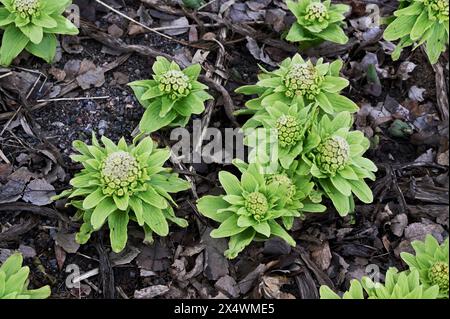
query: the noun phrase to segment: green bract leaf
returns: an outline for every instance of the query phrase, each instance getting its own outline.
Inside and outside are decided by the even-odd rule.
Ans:
[[[424,242],[420,241],[414,241],[412,245],[415,251],[415,256],[408,253],[402,253],[401,256],[403,260],[407,263],[411,270],[417,270],[421,281],[425,287],[430,287],[436,285],[439,287],[439,298],[449,299],[449,241],[448,237],[440,246],[436,239],[431,235],[427,235]]]
[[[165,126],[185,126],[190,118],[192,114],[201,114],[204,110],[204,102],[213,98],[205,90],[206,87],[197,80],[202,67],[198,64],[193,65],[183,70],[174,62],[172,63],[163,57],[157,57],[156,61],[153,66],[154,75],[152,80],[133,82],[129,84],[132,88],[137,98],[146,110],[143,117],[140,122],[139,127],[142,132],[153,132]]]
[[[0,50],[0,64],[7,66],[11,64],[12,60],[20,54],[25,49],[32,54],[43,59],[47,62],[51,62],[55,56],[57,43],[55,34],[75,35],[79,32],[77,27],[61,15],[64,11],[71,3],[71,1],[47,0],[11,0],[3,2],[4,7],[0,7],[0,27],[5,29]]]
[[[392,55],[393,60],[398,59],[403,48],[417,43],[416,47],[425,43],[425,50],[431,63],[435,64],[438,60],[441,53],[445,52],[446,46],[449,42],[449,4],[448,0],[413,0],[409,1],[402,1],[400,9],[394,12],[396,18],[389,24],[384,33],[384,38],[389,41],[393,41],[401,39]]]
[[[344,18],[343,14],[350,8],[346,5],[338,5],[332,4],[328,1],[314,0],[303,0],[301,1],[288,1],[287,4],[289,9],[295,16],[297,20],[292,26],[286,38],[290,42],[301,42],[304,44],[309,42],[312,44],[325,40],[340,44],[344,44],[349,41],[342,28]]]
[[[136,145],[127,145],[123,138],[117,145],[105,137],[101,139],[105,146],[101,145],[93,135],[93,145],[87,145],[80,141],[76,141],[72,144],[76,150],[84,155],[79,158],[73,157],[81,162],[85,168],[71,180],[72,189],[63,193],[60,197],[70,197],[72,205],[79,209],[79,215],[83,217],[84,222],[76,238],[79,243],[85,243],[89,238],[92,232],[101,228],[107,220],[110,230],[111,244],[114,251],[119,252],[125,247],[127,240],[127,227],[129,220],[134,220],[147,231],[153,232],[161,236],[165,236],[169,233],[168,219],[185,228],[187,222],[183,219],[176,217],[171,207],[173,200],[169,193],[175,193],[189,188],[189,184],[179,178],[177,174],[171,173],[169,169],[162,167],[171,154],[167,149],[158,149],[150,138],[145,138]]]
[[[223,238],[230,237],[229,248],[224,254],[229,258],[234,258],[248,245],[255,239],[265,239],[275,236],[286,240],[290,245],[295,246],[295,241],[287,232],[279,222],[301,216],[301,212],[304,207],[303,203],[310,203],[309,195],[315,186],[308,179],[295,174],[295,170],[286,171],[282,170],[274,174],[264,173],[263,168],[260,164],[256,163],[247,164],[236,160],[235,166],[243,173],[240,180],[229,172],[223,171],[219,173],[219,180],[228,195],[214,196],[205,196],[198,201],[197,208],[203,215],[220,223],[219,227],[211,232],[210,236],[214,238]],[[312,211],[323,211],[323,207],[314,207]]]
[[[359,109],[357,105],[347,98],[339,94],[341,90],[348,86],[349,82],[346,79],[339,77],[339,71],[342,66],[342,61],[338,60],[330,64],[324,63],[319,59],[315,65],[310,61],[304,61],[300,55],[296,54],[292,59],[287,59],[281,63],[280,68],[272,72],[265,72],[259,76],[260,80],[255,86],[246,86],[241,90],[238,89],[237,92],[250,95],[257,94],[258,97],[247,102],[246,105],[249,109],[246,113],[256,113],[256,115],[263,114],[268,106],[272,106],[277,102],[283,103],[288,105],[293,104],[297,104],[299,110],[305,106],[312,104],[320,107],[321,113],[333,114],[342,111],[355,112]]]
[[[21,254],[15,253],[9,257],[0,267],[0,299],[45,299],[49,297],[51,293],[50,286],[45,286],[35,290],[27,290],[28,282],[29,268],[26,266],[22,267],[23,258]]]

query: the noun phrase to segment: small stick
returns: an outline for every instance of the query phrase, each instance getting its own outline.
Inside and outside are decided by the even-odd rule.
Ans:
[[[101,96],[97,97],[87,97],[69,98],[63,98],[45,99],[38,100],[35,102],[40,103],[52,102],[71,101],[92,100],[106,99],[110,98],[110,96]]]
[[[13,72],[8,72],[8,73],[1,75],[0,74],[0,79],[7,77],[13,74]]]
[[[177,42],[181,42],[167,35],[149,27],[139,22],[123,13],[117,10],[100,0],[95,0],[96,2],[112,11],[117,14],[130,21],[146,29],[151,32],[153,32],[159,35],[168,39]]]
[[[212,0],[207,3],[199,7],[197,10],[200,11],[205,8],[211,4],[212,4],[218,0]]]

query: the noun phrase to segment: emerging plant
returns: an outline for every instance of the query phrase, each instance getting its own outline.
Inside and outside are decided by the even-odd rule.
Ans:
[[[82,244],[88,240],[92,232],[100,229],[107,220],[110,231],[111,246],[114,252],[119,252],[123,250],[127,241],[127,226],[130,219],[136,222],[144,228],[146,242],[152,242],[152,232],[162,236],[167,236],[169,232],[168,220],[182,227],[187,227],[187,221],[176,217],[171,206],[174,202],[169,193],[176,193],[189,188],[188,182],[178,178],[177,174],[171,173],[169,168],[164,168],[163,164],[168,160],[171,152],[167,149],[158,149],[151,138],[147,137],[137,144],[128,146],[122,137],[117,145],[105,137],[100,138],[105,146],[101,146],[93,134],[92,145],[87,145],[81,141],[75,141],[72,146],[81,154],[70,156],[73,160],[81,163],[84,167],[70,182],[73,188],[65,191],[53,199],[65,197],[72,199],[71,204],[79,209],[78,217],[82,217],[84,222],[77,236],[78,242]]]
[[[154,75],[152,80],[148,80],[136,81],[129,84],[132,88],[138,100],[146,110],[140,122],[139,127],[142,132],[153,132],[163,127],[170,126],[185,126],[189,120],[192,114],[201,114],[204,110],[204,102],[213,98],[205,91],[208,87],[197,81],[201,68],[199,64],[195,64],[183,70],[181,70],[178,64],[163,57],[158,57],[153,66]]]
[[[370,203],[374,200],[371,190],[364,181],[365,177],[374,181],[377,168],[372,161],[363,157],[363,155],[370,145],[369,140],[359,131],[350,131],[352,120],[351,115],[347,112],[340,113],[332,120],[325,114],[318,123],[313,125],[304,143],[304,147],[301,161],[298,171],[300,175],[312,175],[314,180],[331,200],[339,213],[344,216],[353,210],[354,204],[352,193],[356,195],[363,203]]]
[[[311,124],[316,117],[316,112],[311,111],[311,105],[301,108],[294,104],[289,106],[281,102],[275,102],[275,103],[258,112],[250,119],[246,122],[243,128],[250,132],[246,137],[244,141],[247,145],[252,143],[274,142],[270,139],[265,139],[265,133],[269,133],[273,132],[277,136],[278,155],[278,159],[281,165],[284,169],[288,169],[297,157],[301,154],[306,133],[311,126]],[[256,129],[250,131],[249,129]]]
[[[0,28],[4,30],[2,42],[0,49],[0,65],[8,66],[24,49],[30,53],[45,60],[47,63],[51,63],[56,53],[57,42],[55,34],[76,35],[80,31],[67,19],[62,14],[65,10],[72,2],[71,0],[0,0],[0,3],[4,5],[0,7]]]
[[[310,43],[315,44],[324,41],[328,41],[340,44],[344,44],[348,42],[348,38],[342,29],[343,21],[345,18],[343,14],[349,10],[350,6],[342,4],[331,4],[330,0],[325,1],[317,0],[301,0],[299,1],[287,1],[287,5],[289,9],[295,16],[297,20],[292,26],[286,38],[289,41],[293,42]]]
[[[264,240],[274,236],[282,238],[292,246],[296,247],[296,242],[276,220],[285,217],[298,217],[302,214],[296,209],[286,209],[287,193],[288,195],[290,183],[268,182],[268,177],[261,173],[262,167],[256,163],[250,163],[246,169],[238,164],[243,172],[240,180],[231,173],[225,171],[219,172],[219,180],[227,195],[215,196],[204,196],[197,203],[198,210],[205,216],[220,223],[219,227],[211,232],[210,237],[215,238],[223,238],[230,237],[229,244],[229,249],[225,252],[225,256],[230,259],[234,258],[247,246],[254,240]]]
[[[288,58],[281,63],[280,68],[272,72],[269,72],[263,69],[263,73],[258,76],[259,80],[255,85],[249,85],[238,88],[235,92],[250,95],[258,95],[258,97],[247,102],[246,105],[248,110],[237,112],[237,114],[253,114],[263,110],[268,106],[272,105],[276,102],[281,102],[288,105],[295,103],[301,108],[312,103],[315,106],[319,106],[322,111],[329,114],[333,114],[344,111],[355,112],[359,109],[357,105],[349,99],[339,94],[350,83],[345,79],[340,77],[339,73],[342,67],[342,60],[337,60],[331,63],[323,63],[323,59],[319,59],[315,65],[310,60],[306,61],[297,53],[292,59]]]
[[[50,286],[45,286],[35,290],[28,290],[28,285],[29,283],[28,278],[30,270],[28,266],[22,267],[23,259],[22,255],[19,253],[15,253],[8,258],[0,267],[0,299],[45,299],[49,297],[51,293]]]
[[[401,52],[404,48],[415,44],[414,49],[425,43],[425,50],[429,59],[431,64],[435,64],[438,61],[440,54],[446,50],[446,46],[449,42],[449,0],[402,0],[400,4],[400,9],[394,12],[395,20],[389,24],[384,33],[384,38],[389,41],[400,40],[392,54],[393,61],[399,59]]]
[[[415,255],[410,254],[405,252],[401,253],[401,257],[408,265],[411,270],[417,270],[420,276],[421,281],[425,287],[429,287],[437,285],[439,288],[439,298],[449,298],[449,239],[447,238],[444,243],[440,245],[432,235],[427,235],[425,241],[415,241],[411,243],[415,251]]]
[[[385,284],[375,283],[368,277],[363,277],[360,282],[357,280],[352,280],[349,290],[343,294],[342,299],[361,299],[365,299],[364,290],[369,300],[370,299],[436,299],[439,293],[439,287],[436,285],[431,287],[427,287],[420,282],[419,272],[416,270],[400,272],[395,268],[389,268],[386,274]],[[341,299],[339,295],[334,292],[327,286],[321,286],[320,291],[320,299]]]
[[[282,169],[272,174],[265,174],[266,183],[270,185],[274,185],[278,188],[286,191],[282,194],[285,196],[285,209],[291,210],[293,215],[300,211],[300,217],[303,218],[305,213],[320,213],[325,211],[326,207],[320,203],[322,202],[321,194],[315,190],[315,186],[311,179],[303,176],[296,175],[296,169],[299,162],[294,162],[294,163],[289,170]],[[284,226],[288,231],[292,228],[294,217],[288,215],[281,217]],[[243,161],[235,159],[233,164],[239,169],[242,174],[248,170],[249,165]]]

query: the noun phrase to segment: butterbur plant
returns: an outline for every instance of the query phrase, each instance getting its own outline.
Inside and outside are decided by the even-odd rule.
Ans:
[[[443,244],[439,245],[438,241],[431,235],[427,235],[424,241],[415,241],[411,243],[415,251],[415,255],[405,252],[401,253],[401,257],[408,265],[411,270],[417,270],[419,274],[421,282],[427,287],[438,285],[439,289],[439,298],[449,299],[449,239],[447,238]]]
[[[213,238],[229,238],[229,247],[225,254],[226,258],[233,259],[247,246],[254,240],[263,240],[272,237],[280,237],[292,246],[296,247],[296,242],[277,220],[286,217],[297,217],[301,215],[297,209],[286,209],[287,194],[289,185],[272,182],[268,183],[267,177],[262,173],[262,167],[257,163],[251,163],[243,172],[240,180],[234,175],[225,171],[219,172],[219,180],[226,194],[219,196],[206,195],[198,201],[197,206],[200,213],[221,224],[209,234]]]
[[[342,28],[345,19],[344,14],[351,8],[347,5],[341,4],[331,4],[330,0],[325,1],[317,0],[302,0],[298,1],[286,1],[289,10],[295,15],[296,19],[285,39],[292,42],[309,43],[315,44],[324,41],[328,41],[340,44],[344,44],[348,42],[348,38]]]
[[[258,128],[262,129],[266,132],[275,132],[277,139],[277,156],[280,163],[284,169],[288,169],[294,161],[302,152],[305,135],[316,115],[314,111],[311,111],[311,104],[300,109],[296,103],[289,106],[281,102],[275,102],[273,105],[267,106],[264,110],[257,113],[244,124],[243,129],[255,129],[246,131],[250,132],[244,141],[246,144],[253,143],[264,143],[260,137],[261,132]],[[272,143],[271,138],[264,141]]]
[[[331,200],[339,214],[344,216],[353,211],[354,206],[353,193],[364,203],[371,203],[373,199],[372,191],[365,182],[366,177],[374,181],[377,168],[373,162],[362,156],[371,144],[361,131],[350,131],[352,123],[352,116],[347,112],[341,112],[332,121],[327,115],[323,116],[319,122],[314,124],[304,143],[304,147],[298,171],[300,175],[312,175],[314,180]]]
[[[73,160],[82,164],[83,168],[70,182],[72,189],[65,191],[53,199],[68,197],[73,205],[79,210],[78,217],[82,218],[84,222],[77,236],[77,242],[84,244],[89,238],[91,233],[98,230],[107,222],[110,230],[111,245],[114,252],[119,252],[123,250],[127,242],[127,228],[130,220],[137,222],[144,229],[146,242],[152,242],[153,233],[162,236],[167,236],[169,232],[168,220],[182,227],[187,227],[187,220],[176,217],[172,207],[175,203],[169,193],[176,193],[189,188],[189,183],[179,178],[177,174],[171,173],[170,169],[162,167],[170,156],[170,149],[158,149],[149,136],[136,143],[128,146],[123,138],[116,144],[104,136],[101,139],[103,147],[93,134],[92,145],[88,145],[81,141],[74,141],[73,146],[80,154],[70,156]]]
[[[28,278],[30,270],[28,266],[22,266],[23,258],[20,253],[15,253],[9,257],[0,267],[0,299],[45,299],[49,297],[51,293],[50,286],[44,286],[38,289],[34,289],[29,290],[28,287],[29,282]]]
[[[327,286],[321,286],[320,291],[320,298],[323,299],[436,299],[439,293],[439,289],[437,285],[428,287],[420,283],[419,272],[416,270],[400,272],[395,268],[389,268],[386,274],[384,284],[374,282],[368,277],[363,277],[360,281],[356,280],[352,280],[349,290],[344,293],[342,297],[335,293]]]
[[[320,57],[315,64],[310,60],[306,61],[297,53],[292,59],[288,58],[282,62],[279,69],[271,72],[264,70],[258,77],[259,81],[254,85],[249,85],[238,88],[235,92],[250,95],[257,95],[257,97],[251,100],[246,103],[247,110],[237,112],[237,114],[253,114],[263,110],[268,106],[272,105],[276,102],[281,102],[289,105],[293,103],[297,104],[300,108],[306,105],[312,104],[319,107],[322,113],[333,114],[344,111],[355,112],[359,109],[355,103],[339,93],[350,84],[347,80],[338,75],[342,67],[342,60],[337,60],[331,63],[324,63]]]
[[[14,58],[18,56],[23,50],[43,59],[49,63],[53,61],[56,53],[57,41],[56,34],[69,35],[75,35],[79,33],[78,28],[62,15],[65,10],[72,2],[71,0],[0,0],[0,28],[4,30],[0,52],[0,64],[6,66],[10,65]]]
[[[392,55],[393,60],[399,59],[402,50],[406,47],[414,45],[414,49],[424,44],[426,53],[431,63],[434,64],[438,61],[440,54],[446,50],[446,46],[449,42],[449,0],[404,0],[400,2],[400,9],[394,12],[395,20],[389,24],[384,33],[384,38],[389,41],[399,41]]]
[[[192,114],[200,114],[205,110],[204,102],[213,98],[205,91],[208,87],[197,81],[201,68],[199,64],[195,64],[183,70],[179,66],[177,63],[168,61],[165,57],[158,57],[153,65],[154,76],[152,80],[146,80],[136,81],[129,84],[133,90],[137,98],[141,104],[146,110],[140,122],[139,127],[142,132],[153,132],[167,126],[180,126],[184,127],[188,122]]]

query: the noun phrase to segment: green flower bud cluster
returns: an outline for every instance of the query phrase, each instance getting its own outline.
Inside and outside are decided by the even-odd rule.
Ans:
[[[318,147],[317,152],[317,159],[321,170],[334,174],[338,171],[344,168],[348,162],[350,155],[349,145],[345,139],[339,136],[334,136],[326,140]]]
[[[132,195],[132,189],[136,188],[139,180],[142,176],[142,171],[136,159],[128,153],[123,151],[117,151],[107,156],[101,165],[101,178],[104,184],[103,194],[122,196],[126,194]]]
[[[286,188],[287,190],[287,195],[288,201],[292,201],[292,199],[295,195],[297,190],[291,179],[285,174],[276,174],[272,176],[271,176],[269,180],[270,183],[276,183]]]
[[[278,136],[278,141],[282,147],[288,147],[293,145],[300,140],[301,136],[301,127],[296,118],[292,116],[288,115],[283,115],[277,120],[276,125],[277,132]]]
[[[441,261],[438,261],[430,268],[428,272],[428,276],[430,281],[433,285],[438,285],[440,291],[446,294],[448,294],[449,290],[449,264]]]
[[[175,70],[170,70],[162,74],[159,80],[159,89],[164,92],[169,93],[171,98],[175,100],[176,98],[187,96],[192,88],[192,84],[191,84],[188,76],[181,71]]]
[[[251,213],[253,217],[256,221],[260,221],[263,220],[269,208],[269,207],[267,199],[264,194],[263,194],[259,192],[252,192],[246,197],[245,206],[246,210],[250,213]]]
[[[322,22],[329,19],[329,14],[327,9],[325,5],[319,2],[313,2],[307,7],[306,12],[305,19],[312,22],[316,21],[321,22]]]
[[[29,16],[34,16],[38,13],[39,13],[40,4],[40,0],[14,0],[13,3],[13,9],[17,12],[24,18],[25,18]]]
[[[319,75],[314,65],[309,61],[302,64],[293,64],[291,68],[285,77],[284,82],[287,89],[285,93],[287,97],[302,96],[312,101],[320,92],[320,85],[323,80],[323,76]]]
[[[449,1],[447,0],[424,0],[423,2],[425,6],[429,9],[429,13],[432,18],[437,18],[439,22],[443,22],[448,20],[449,18]]]

